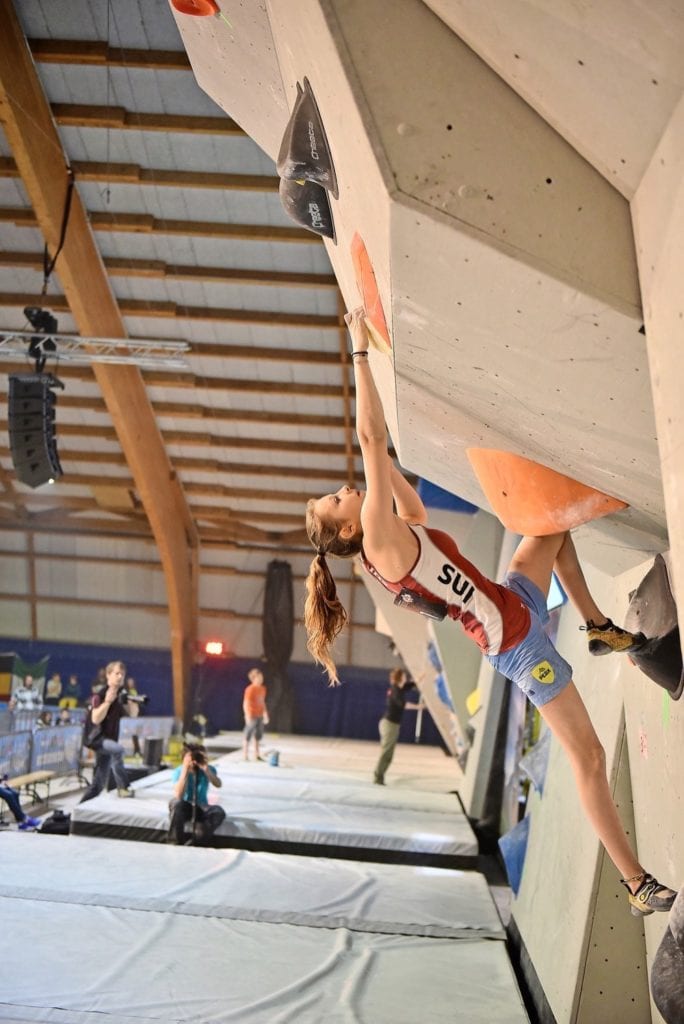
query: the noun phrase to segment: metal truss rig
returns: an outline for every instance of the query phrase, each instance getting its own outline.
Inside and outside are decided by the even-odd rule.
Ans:
[[[94,338],[20,331],[0,331],[0,358],[13,359],[20,357],[34,358],[35,352],[47,358],[53,358],[66,362],[87,364],[92,362],[136,365],[141,367],[188,371],[190,366],[182,355],[190,350],[190,343],[152,339],[148,340],[128,338]]]

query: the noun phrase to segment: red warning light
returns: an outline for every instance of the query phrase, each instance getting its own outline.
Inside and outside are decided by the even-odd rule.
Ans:
[[[204,647],[205,653],[209,656],[222,656],[224,653],[224,644],[220,641],[211,640],[206,642]]]

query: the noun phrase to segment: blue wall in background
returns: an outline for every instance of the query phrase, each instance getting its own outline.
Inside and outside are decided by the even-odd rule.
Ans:
[[[300,734],[378,740],[377,724],[383,712],[388,683],[386,671],[342,666],[340,670],[342,685],[335,688],[328,687],[320,667],[307,663],[292,663],[288,670],[294,693],[294,731]],[[134,677],[139,692],[151,696],[146,710],[153,715],[173,715],[171,658],[169,650],[132,648],[25,640],[0,637],[0,652],[15,652],[28,662],[49,655],[48,675],[59,671],[64,683],[73,672],[79,677],[82,700],[87,697],[98,668],[113,660],[124,660],[128,674]],[[243,727],[242,703],[247,671],[260,661],[238,658],[209,660],[194,670],[193,691],[208,721],[208,733],[212,734],[222,729],[237,730]],[[441,744],[440,736],[429,714],[423,713],[421,743]],[[414,737],[416,712],[406,711],[399,738],[410,743]],[[417,692],[413,691],[410,700],[417,699]]]
[[[169,651],[150,649],[125,649],[108,645],[73,644],[54,641],[31,641],[0,637],[0,653],[13,652],[19,655],[26,661],[36,661],[45,656],[50,656],[47,671],[48,676],[57,671],[65,684],[69,675],[74,674],[78,676],[82,701],[86,699],[98,669],[113,660],[123,660],[127,666],[127,674],[133,676],[140,693],[148,693],[154,698],[148,710],[156,715],[173,715],[173,702],[171,686],[171,659]]]

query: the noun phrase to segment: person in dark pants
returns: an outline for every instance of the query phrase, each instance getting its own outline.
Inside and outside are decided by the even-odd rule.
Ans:
[[[27,815],[22,809],[18,792],[8,784],[8,778],[5,774],[0,781],[0,799],[6,802],[17,823],[20,830],[32,830],[36,828],[40,825],[40,819],[33,818]]]
[[[123,662],[115,661],[108,664],[105,671],[106,677],[106,687],[103,692],[94,692],[91,697],[88,725],[85,730],[90,733],[87,744],[97,753],[92,783],[86,790],[80,802],[84,802],[97,796],[105,787],[111,770],[117,786],[117,792],[120,797],[132,797],[135,793],[130,789],[123,761],[124,747],[118,742],[121,717],[137,717],[139,713],[139,705],[131,700],[121,701],[120,694],[125,676],[125,666]]]
[[[381,746],[381,753],[374,772],[374,783],[384,786],[384,776],[393,758],[396,745],[398,740],[403,713],[405,709],[417,710],[423,706],[420,704],[407,702],[408,691],[416,686],[409,678],[403,669],[396,669],[391,671],[389,676],[390,686],[387,692],[385,712],[379,723],[379,730]]]
[[[191,845],[197,837],[204,841],[212,836],[225,817],[225,810],[218,805],[209,806],[208,799],[209,784],[220,789],[222,783],[214,767],[207,763],[206,750],[202,745],[185,743],[182,763],[173,771],[174,797],[169,803],[170,819],[167,842],[176,845],[182,845],[185,841],[185,824],[189,821],[195,821],[195,832],[187,841]]]

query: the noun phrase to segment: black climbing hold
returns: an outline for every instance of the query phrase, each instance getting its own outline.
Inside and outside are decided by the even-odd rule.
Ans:
[[[632,632],[642,632],[647,638],[646,642],[637,649],[629,652],[629,657],[649,678],[668,691],[673,700],[678,700],[684,689],[684,674],[676,605],[672,593],[665,561],[658,553],[653,565],[638,587],[630,596],[630,603],[625,620],[625,627]]]
[[[336,236],[332,214],[325,189],[313,181],[305,180],[290,180],[282,178],[280,182],[279,191],[281,201],[286,212],[294,221],[315,233],[329,238],[336,243]]]
[[[667,928],[655,956],[651,973],[651,990],[654,1001],[666,1024],[680,1024],[684,1019],[684,888],[679,891],[669,915]]]
[[[301,179],[316,182],[338,199],[338,189],[336,175],[327,138],[310,83],[304,77],[304,85],[297,84],[297,98],[282,140],[277,162],[277,170],[280,177],[288,180]]]

